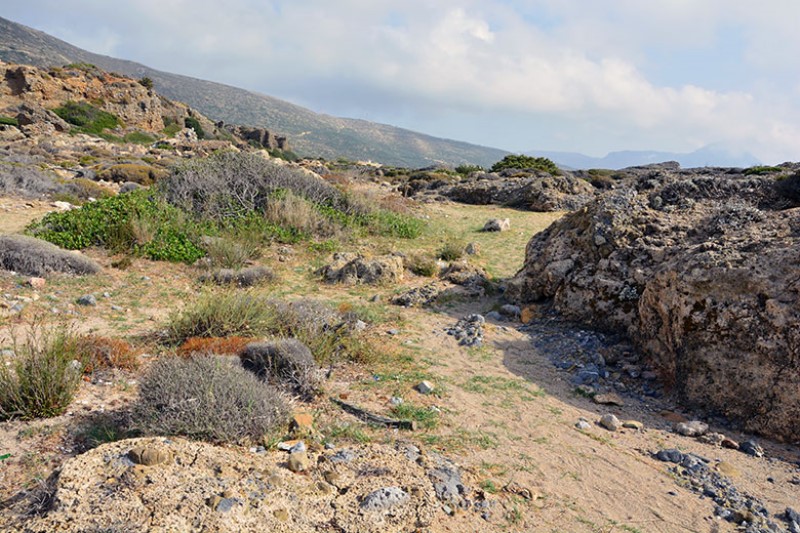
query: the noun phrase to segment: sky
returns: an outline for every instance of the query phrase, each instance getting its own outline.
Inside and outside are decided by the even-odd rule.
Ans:
[[[157,69],[224,83],[278,97],[322,113],[386,123],[438,136],[516,151],[557,150],[600,156],[616,150],[649,150],[689,152],[711,144],[737,151],[748,151],[767,164],[800,159],[800,2],[794,0],[484,0],[2,0],[0,15],[43,31],[92,52],[136,61]]]

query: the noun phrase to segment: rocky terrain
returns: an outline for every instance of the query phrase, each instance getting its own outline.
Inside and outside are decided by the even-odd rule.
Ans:
[[[186,106],[164,99],[140,82],[83,65],[51,70],[2,63],[0,174],[0,425],[0,531],[486,531],[665,532],[800,531],[800,450],[798,446],[798,235],[800,198],[796,165],[743,169],[685,169],[669,164],[607,172],[553,174],[519,169],[492,173],[423,171],[418,183],[378,165],[276,160],[268,154],[286,141],[266,130],[211,122]],[[11,373],[68,385],[74,396],[48,407],[15,395]],[[71,100],[118,118],[119,124],[94,130],[67,121],[56,112]],[[19,365],[38,352],[55,358],[45,365]]]
[[[565,217],[529,242],[525,265],[509,285],[508,297],[519,302],[552,301],[554,308],[570,319],[630,335],[665,384],[685,403],[736,420],[749,430],[794,443],[800,438],[795,420],[800,412],[800,385],[797,381],[798,313],[797,257],[798,215],[798,177],[791,165],[770,176],[746,176],[736,172],[716,170],[678,172],[665,168],[643,169],[633,184],[605,194]]]

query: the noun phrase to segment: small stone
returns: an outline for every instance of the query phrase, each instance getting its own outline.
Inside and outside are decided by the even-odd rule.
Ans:
[[[30,277],[26,282],[27,285],[35,289],[40,289],[46,286],[46,281],[44,278],[36,277]]]
[[[415,388],[419,393],[424,394],[431,394],[434,390],[434,385],[427,381],[421,381]]]
[[[334,463],[348,463],[352,461],[356,458],[356,454],[352,450],[344,450],[340,450],[329,457],[330,461]]]
[[[341,476],[337,472],[330,470],[323,472],[323,477],[328,484],[338,487],[339,480],[340,482]]]
[[[792,522],[800,523],[800,513],[799,513],[790,507],[787,507],[784,514],[787,521]]]
[[[743,452],[754,457],[763,457],[764,451],[762,447],[752,440],[749,440],[739,445],[739,449]]]
[[[584,419],[580,419],[575,425],[576,428],[580,430],[585,431],[589,430],[592,426],[591,425],[588,421]]]
[[[509,230],[511,226],[510,219],[506,218],[507,219],[491,219],[486,222],[483,228],[483,232],[500,232]]]
[[[684,454],[676,449],[666,449],[660,451],[656,454],[656,458],[661,461],[666,462],[670,462],[678,464],[682,462],[684,458]]]
[[[624,406],[624,400],[615,393],[607,393],[605,394],[598,394],[594,395],[593,400],[595,403],[603,405],[609,405]]]
[[[84,306],[97,306],[97,301],[94,295],[88,294],[77,299],[76,304]]]
[[[385,487],[372,492],[365,497],[360,504],[361,509],[367,511],[380,511],[408,503],[411,496],[399,487]]]
[[[614,414],[604,414],[598,422],[600,426],[608,430],[613,432],[618,430],[622,426],[619,420]]]
[[[506,304],[500,307],[499,312],[503,315],[513,319],[518,319],[521,315],[521,309],[519,306],[511,304]]]
[[[293,472],[297,473],[306,471],[310,466],[310,461],[306,452],[302,450],[301,452],[291,453],[288,460],[288,468]]]
[[[389,335],[394,336],[399,334],[399,330],[397,329],[391,329],[387,331],[388,336]]]
[[[283,451],[291,451],[298,443],[303,442],[297,439],[293,439],[295,440],[283,441],[277,444],[277,449]]]
[[[396,396],[392,396],[389,401],[389,403],[393,406],[398,406],[403,404],[404,402],[403,398],[398,397]]]
[[[690,437],[698,437],[704,435],[708,431],[709,425],[697,420],[694,420],[689,422],[681,422],[677,424],[674,429],[678,434]]]
[[[307,451],[307,447],[304,441],[300,441],[292,447],[289,451],[291,454]]]
[[[309,435],[314,432],[313,423],[313,415],[304,412],[294,414],[290,423],[290,430],[293,435]]]
[[[367,323],[359,319],[353,324],[353,329],[356,331],[363,331],[367,329]]]
[[[104,292],[103,295],[104,298],[111,298],[111,294],[108,292]]]
[[[644,430],[644,423],[634,420],[626,420],[622,422],[622,428],[633,429],[640,432]]]
[[[159,447],[153,446],[142,446],[131,449],[128,453],[127,456],[133,463],[145,466],[153,466],[173,460],[170,452]]]
[[[724,448],[738,450],[740,446],[739,443],[727,437],[724,437],[720,443],[720,445]]]
[[[220,499],[215,507],[214,507],[217,512],[226,513],[231,511],[235,506],[242,505],[242,501],[237,498],[230,497],[226,497]]]
[[[464,252],[468,255],[478,255],[480,252],[480,248],[479,244],[474,242],[471,242],[466,245]]]
[[[290,517],[289,512],[285,509],[277,509],[273,511],[273,516],[278,520],[281,522],[286,522],[288,521]]]
[[[496,311],[491,311],[486,314],[486,319],[488,320],[499,321],[503,321],[504,319],[503,315]]]

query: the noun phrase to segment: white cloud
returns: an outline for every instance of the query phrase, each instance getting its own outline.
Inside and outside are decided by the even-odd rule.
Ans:
[[[747,0],[673,0],[655,3],[638,0],[601,0],[578,2],[555,0],[489,0],[391,1],[253,0],[141,0],[134,2],[12,0],[10,4],[33,20],[48,12],[62,30],[76,11],[89,26],[103,29],[77,44],[165,69],[238,85],[305,103],[321,111],[355,113],[378,121],[397,117],[401,106],[409,109],[406,126],[414,127],[414,117],[434,110],[442,122],[435,128],[439,134],[518,149],[548,138],[545,129],[560,119],[563,127],[550,138],[554,148],[590,151],[633,148],[687,150],[718,141],[747,147],[766,160],[800,158],[800,108],[796,96],[800,75],[794,66],[800,47],[800,33],[793,27],[800,18],[800,1],[766,0],[757,5]],[[487,130],[483,118],[492,113],[529,118],[527,132],[514,120],[516,131]],[[726,60],[742,70],[720,83],[710,83],[717,63]],[[699,65],[657,63],[675,53],[698,58]],[[565,146],[562,137],[577,145]]]

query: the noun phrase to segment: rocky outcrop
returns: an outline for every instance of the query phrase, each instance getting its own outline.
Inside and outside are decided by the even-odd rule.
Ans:
[[[493,173],[476,173],[460,181],[450,180],[413,180],[407,186],[407,194],[419,198],[438,197],[473,205],[482,205],[495,204],[542,212],[576,209],[592,199],[598,191],[588,181],[569,175],[554,176],[546,173],[525,174],[521,176],[514,174],[510,175]]]
[[[325,281],[330,283],[361,284],[395,283],[402,280],[404,275],[404,265],[403,258],[398,255],[388,255],[370,259],[366,259],[357,254],[347,253],[336,253],[333,258],[333,262],[320,269],[319,273]]]
[[[105,444],[67,461],[53,481],[52,504],[41,517],[20,516],[17,524],[9,511],[0,516],[0,527],[5,531],[186,531],[287,532],[329,529],[340,531],[387,532],[411,531],[418,528],[438,530],[480,530],[480,513],[488,507],[482,496],[464,486],[456,465],[433,453],[425,454],[412,445],[373,445],[321,451],[318,447],[301,453],[310,459],[300,475],[291,469],[293,455],[255,448],[250,452],[176,438],[141,438]],[[444,505],[466,510],[452,518],[443,509]]]
[[[88,101],[105,111],[120,117],[126,126],[152,131],[160,131],[164,128],[161,100],[154,92],[132,79],[101,71],[88,65],[53,69],[47,71],[31,66],[0,63],[0,109],[12,108],[21,104],[37,108],[52,109],[61,105],[67,101]]]
[[[689,405],[712,410],[741,422],[747,429],[789,441],[800,440],[800,383],[796,378],[800,370],[800,252],[800,209],[793,193],[800,190],[800,177],[747,177],[739,173],[711,172],[691,174],[644,168],[630,188],[610,191],[536,235],[527,245],[525,266],[509,284],[507,295],[520,303],[551,299],[556,309],[568,318],[629,334],[664,380]]]
[[[289,150],[288,140],[285,136],[277,135],[264,128],[235,125],[225,125],[220,121],[216,126],[221,129],[223,128],[235,136],[245,141],[256,145],[256,147],[268,149],[277,149],[285,151]]]

